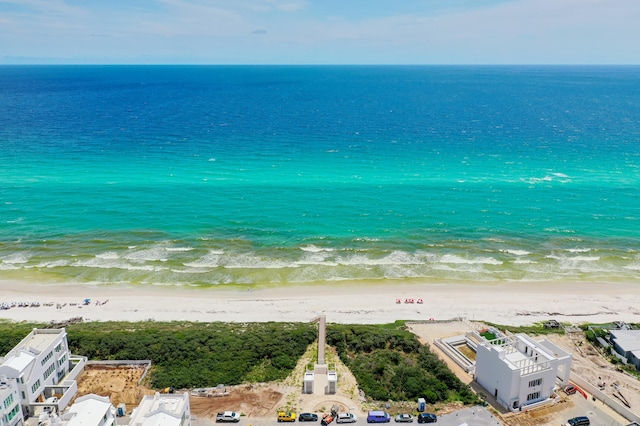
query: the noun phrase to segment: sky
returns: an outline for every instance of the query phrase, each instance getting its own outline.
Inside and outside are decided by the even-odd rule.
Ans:
[[[640,0],[0,0],[0,64],[29,63],[66,64],[640,64]]]

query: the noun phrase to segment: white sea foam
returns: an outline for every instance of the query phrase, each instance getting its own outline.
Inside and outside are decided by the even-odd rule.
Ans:
[[[215,268],[220,266],[220,259],[224,252],[218,251],[212,250],[204,256],[194,261],[184,263],[184,266],[195,268]]]
[[[424,263],[423,261],[408,253],[401,251],[394,251],[383,257],[379,258],[373,258],[369,257],[365,254],[353,254],[349,256],[340,256],[335,260],[339,264],[349,266],[364,266],[397,265],[418,265]]]
[[[70,262],[66,260],[56,260],[54,261],[42,262],[36,267],[41,268],[48,268],[48,269],[52,268],[63,267],[68,266]]]
[[[188,252],[194,250],[194,248],[190,247],[169,247],[165,249],[169,252]]]
[[[568,249],[565,249],[565,251],[573,253],[584,253],[589,252],[592,250],[589,248],[572,248]]]
[[[120,259],[103,259],[96,257],[92,259],[78,261],[68,265],[75,267],[86,267],[104,269],[117,269],[133,271],[152,271],[157,272],[167,270],[164,268],[159,266],[153,265],[139,264],[133,265]]]
[[[333,266],[337,266],[337,263],[330,260],[327,260],[333,255],[328,251],[305,251],[301,258],[293,262],[296,265],[312,265]]]
[[[112,251],[108,251],[110,252],[107,252],[99,254],[96,255],[96,258],[103,259],[111,259],[109,260],[119,259],[120,257],[117,252]]]
[[[534,264],[538,262],[536,262],[531,260],[525,259],[517,259],[512,262],[512,263],[517,264]]]
[[[125,255],[124,258],[128,260],[143,261],[155,261],[166,262],[168,259],[167,252],[166,248],[162,246],[157,245],[146,249],[139,250],[135,250]]]
[[[576,256],[571,258],[566,258],[573,261],[580,262],[596,262],[600,260],[600,257],[598,256]]]
[[[318,253],[316,252],[331,252],[336,250],[333,248],[328,248],[318,247],[314,245],[309,245],[307,246],[302,246],[299,248],[303,251],[310,252]]]
[[[221,266],[230,269],[270,269],[293,268],[298,267],[297,265],[274,259],[265,259],[249,254],[244,254],[227,259],[226,263]]]
[[[567,233],[574,234],[575,232],[575,230],[566,229],[554,228],[546,228],[543,230],[547,232],[562,233]]]
[[[15,270],[20,269],[20,267],[15,265],[15,264],[0,262],[0,270]]]
[[[551,259],[557,260],[565,262],[595,262],[600,260],[600,256],[563,256],[555,255],[551,254],[544,257]]]
[[[30,258],[29,254],[23,253],[13,253],[1,258],[2,263],[15,265],[16,264],[24,264],[28,262]]]
[[[501,251],[506,253],[511,254],[518,256],[523,256],[531,254],[530,252],[523,250],[511,249],[507,249],[505,250],[501,250]]]
[[[483,264],[500,265],[504,263],[497,259],[490,257],[485,257],[465,258],[455,255],[443,255],[439,260],[440,263],[459,264]]]

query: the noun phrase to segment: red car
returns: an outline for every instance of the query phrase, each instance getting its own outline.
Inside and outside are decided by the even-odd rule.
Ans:
[[[568,395],[571,395],[577,392],[577,388],[573,384],[569,384],[564,388],[564,392]]]

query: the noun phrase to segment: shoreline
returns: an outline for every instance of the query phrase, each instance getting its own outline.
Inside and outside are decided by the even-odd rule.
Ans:
[[[250,322],[306,322],[319,315],[326,315],[328,323],[380,324],[403,320],[447,320],[458,317],[507,325],[528,325],[550,319],[577,324],[589,322],[598,323],[617,321],[640,322],[640,283],[596,282],[556,282],[429,283],[383,282],[331,282],[322,284],[257,287],[244,289],[143,285],[139,286],[38,283],[4,280],[0,284],[0,303],[39,302],[41,306],[17,307],[0,310],[0,320],[41,323],[58,322],[81,316],[86,321],[131,321]],[[83,305],[84,299],[91,299],[89,304]]]

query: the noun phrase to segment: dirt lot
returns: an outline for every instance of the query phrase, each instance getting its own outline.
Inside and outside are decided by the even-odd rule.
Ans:
[[[145,395],[153,395],[156,391],[138,383],[144,371],[144,367],[134,366],[100,366],[92,365],[85,368],[78,381],[78,396],[92,393],[109,397],[114,406],[124,401],[128,411],[137,406]],[[240,411],[245,414],[255,416],[263,416],[272,415],[285,394],[280,391],[278,385],[262,385],[253,387],[243,386],[227,387],[230,396],[222,397],[208,397],[190,396],[190,403],[192,414],[198,417],[213,418],[217,412],[232,409]],[[175,392],[182,392],[190,390],[178,390]]]
[[[584,337],[584,333],[573,333],[562,335],[549,335],[548,339],[563,348],[572,353],[573,357],[572,364],[572,371],[595,386],[598,386],[606,394],[614,398],[614,391],[617,386],[620,391],[629,403],[633,412],[640,412],[640,381],[634,377],[617,370],[616,367],[606,360]]]
[[[78,379],[78,396],[92,393],[103,396],[109,396],[112,403],[115,406],[122,402],[126,404],[128,410],[138,405],[144,395],[153,395],[154,391],[143,386],[139,386],[138,383],[144,372],[144,366],[130,365],[132,366],[115,366],[92,365],[84,367],[85,369]]]

